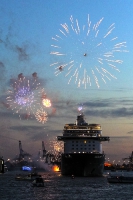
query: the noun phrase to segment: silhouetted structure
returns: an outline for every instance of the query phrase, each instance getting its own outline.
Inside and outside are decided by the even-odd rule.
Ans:
[[[22,144],[20,140],[19,143],[19,152],[20,150],[19,156],[19,160],[20,162],[23,158],[31,156],[30,154],[26,152],[22,149]]]
[[[4,173],[4,160],[1,156],[0,161],[0,173]]]

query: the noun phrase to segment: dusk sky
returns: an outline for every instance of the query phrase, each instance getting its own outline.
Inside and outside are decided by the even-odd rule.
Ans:
[[[37,155],[43,140],[47,150],[51,148],[52,141],[56,140],[56,136],[61,135],[65,123],[74,123],[79,112],[77,107],[81,106],[87,123],[97,123],[101,124],[104,136],[110,136],[110,142],[103,143],[103,151],[110,160],[122,161],[122,157],[128,157],[133,150],[133,83],[132,79],[133,75],[133,4],[132,0],[125,1],[123,0],[68,0],[29,0],[25,1],[21,0],[0,0],[0,76],[1,86],[0,98],[1,102],[0,107],[0,155],[6,159],[15,157],[19,152],[18,140],[22,141],[23,150],[31,154]],[[7,103],[8,91],[13,89],[12,85],[21,73],[30,80],[35,71],[37,74],[37,79],[41,85],[45,92],[47,97],[51,100],[52,106],[48,110],[48,118],[47,122],[43,124],[37,121],[33,114],[27,118],[22,116],[27,114],[24,106],[17,114],[15,108],[9,110]],[[39,104],[35,104],[35,109],[38,109]],[[33,89],[33,93],[37,92]]]

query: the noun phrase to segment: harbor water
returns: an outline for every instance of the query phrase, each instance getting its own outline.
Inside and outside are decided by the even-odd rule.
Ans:
[[[91,200],[95,199],[100,200],[126,200],[128,199],[133,200],[133,184],[123,184],[119,183],[113,184],[109,184],[107,181],[107,177],[106,172],[103,177],[77,177],[73,178],[69,176],[68,177],[62,176],[61,176],[60,172],[42,172],[38,174],[41,174],[45,181],[45,186],[43,187],[33,187],[31,181],[19,181],[15,180],[15,177],[17,172],[13,171],[14,172],[8,172],[4,174],[0,174],[0,200],[36,200]]]

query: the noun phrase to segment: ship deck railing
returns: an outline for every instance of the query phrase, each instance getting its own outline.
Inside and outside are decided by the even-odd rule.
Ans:
[[[83,137],[82,135],[82,137],[75,135],[72,136],[68,135],[65,135],[61,136],[57,136],[57,139],[60,140],[64,140],[77,139],[78,140],[79,138],[79,140],[83,138],[86,139],[96,140],[103,141],[109,141],[110,139],[110,137],[106,136],[93,137],[91,136],[85,136]]]

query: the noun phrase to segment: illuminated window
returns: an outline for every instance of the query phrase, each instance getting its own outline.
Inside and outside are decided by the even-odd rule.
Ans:
[[[86,141],[83,142],[86,143]]]

